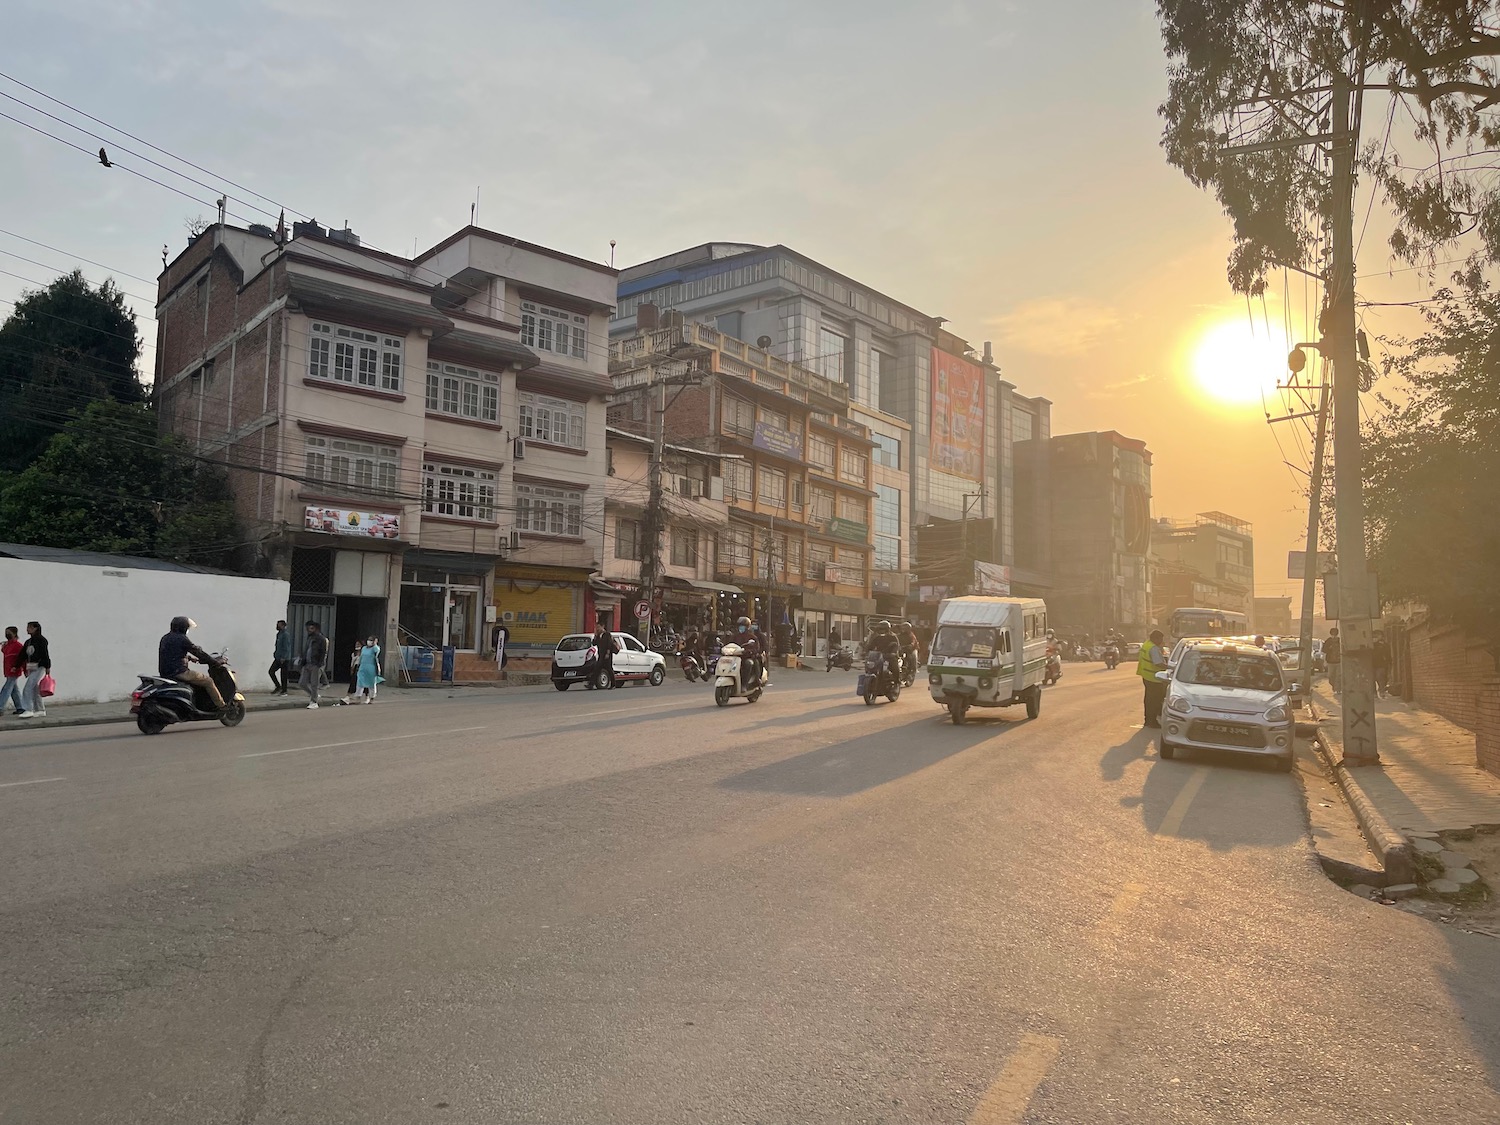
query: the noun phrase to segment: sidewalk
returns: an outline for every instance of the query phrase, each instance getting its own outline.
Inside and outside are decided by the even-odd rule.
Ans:
[[[44,718],[21,719],[8,712],[0,717],[0,742],[8,732],[27,731],[56,727],[80,726],[135,721],[128,699],[101,703],[67,703],[50,705]],[[306,707],[308,697],[299,691],[294,691],[291,695],[283,697],[264,692],[246,693],[246,708],[249,713]]]
[[[1460,833],[1500,828],[1500,778],[1481,770],[1475,762],[1475,735],[1430,711],[1418,709],[1397,698],[1376,701],[1377,736],[1381,767],[1350,767],[1346,772],[1386,822],[1404,836]],[[1339,730],[1340,704],[1323,681],[1314,687],[1312,695],[1325,720],[1322,727],[1336,744]]]

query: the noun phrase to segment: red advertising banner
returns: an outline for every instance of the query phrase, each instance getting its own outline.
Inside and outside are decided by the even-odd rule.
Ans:
[[[933,348],[931,363],[931,418],[930,465],[932,469],[977,481],[983,480],[985,420],[985,382],[983,369],[971,361]]]

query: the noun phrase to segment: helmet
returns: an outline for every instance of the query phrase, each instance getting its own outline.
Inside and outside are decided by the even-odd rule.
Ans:
[[[893,633],[892,627],[889,621],[880,621],[875,628],[876,632],[883,635]]]
[[[185,616],[176,616],[171,620],[170,627],[171,631],[177,633],[185,633],[189,630],[194,627],[196,623],[191,619]]]
[[[736,624],[737,629],[742,630],[748,630],[751,624],[750,618],[742,616],[737,619]]]

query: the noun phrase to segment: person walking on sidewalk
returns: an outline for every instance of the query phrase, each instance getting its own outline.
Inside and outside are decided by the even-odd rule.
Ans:
[[[269,671],[273,684],[272,695],[288,695],[288,672],[293,660],[293,641],[286,621],[280,619],[277,623],[277,631],[274,643],[273,658]]]
[[[24,668],[21,658],[24,647],[18,638],[19,634],[17,627],[8,625],[4,632],[5,641],[0,647],[0,662],[3,662],[3,687],[0,687],[0,713],[3,713],[7,700],[11,701],[14,714],[19,715],[24,710],[20,685],[24,679]]]
[[[1167,684],[1157,679],[1157,673],[1167,670],[1166,655],[1162,645],[1165,636],[1159,629],[1150,634],[1147,642],[1141,646],[1137,671],[1143,682],[1143,696],[1144,726],[1148,728],[1159,728],[1161,713],[1167,690]]]
[[[1375,638],[1372,651],[1372,660],[1374,685],[1377,698],[1388,695],[1391,664],[1391,652],[1389,643],[1384,633],[1378,633]],[[3,697],[0,697],[0,704],[3,704]]]
[[[40,682],[52,669],[49,646],[38,621],[32,621],[27,623],[28,640],[23,644],[22,659],[26,677],[22,693],[22,705],[21,718],[44,717],[46,713],[40,692]]]
[[[310,702],[307,709],[318,709],[322,674],[328,654],[328,643],[326,637],[322,634],[320,622],[312,621],[307,623],[300,673],[300,686],[308,694]]]
[[[356,674],[358,690],[365,704],[372,704],[375,700],[378,683],[382,681],[380,658],[381,650],[376,637],[372,636],[367,639],[360,652],[360,659]]]
[[[1337,695],[1341,690],[1341,679],[1342,645],[1338,628],[1334,627],[1330,631],[1329,637],[1324,641],[1323,650],[1330,686]]]

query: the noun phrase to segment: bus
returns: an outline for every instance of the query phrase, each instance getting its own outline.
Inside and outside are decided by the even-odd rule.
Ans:
[[[1185,637],[1228,637],[1249,635],[1249,623],[1247,614],[1219,609],[1196,607],[1186,607],[1172,611],[1162,623],[1168,646]]]

